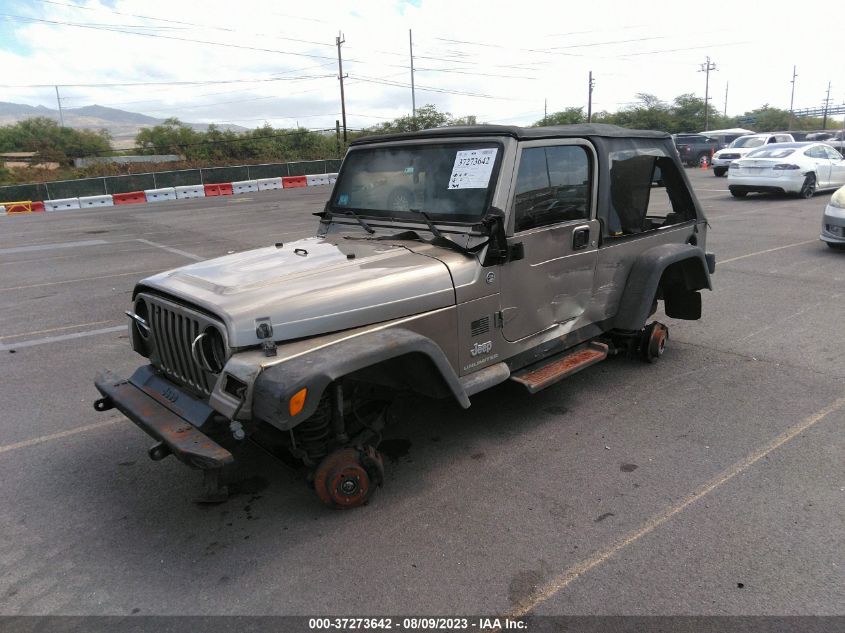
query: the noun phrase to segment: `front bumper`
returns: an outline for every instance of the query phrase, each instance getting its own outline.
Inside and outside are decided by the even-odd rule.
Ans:
[[[193,398],[168,381],[157,376],[150,366],[140,367],[128,380],[107,371],[101,372],[95,381],[95,386],[104,398],[95,402],[95,408],[101,411],[116,408],[149,435],[158,441],[179,460],[192,467],[205,470],[221,468],[234,461],[232,454],[210,438],[198,428],[211,424],[215,412],[204,403]]]
[[[733,161],[739,159],[724,159],[714,156],[711,161],[711,167],[723,167],[728,168]]]
[[[845,209],[828,204],[825,209],[822,221],[820,239],[825,242],[837,244],[845,244]]]

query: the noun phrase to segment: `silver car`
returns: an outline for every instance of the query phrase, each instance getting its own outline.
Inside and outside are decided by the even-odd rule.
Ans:
[[[820,239],[832,248],[839,249],[845,249],[845,187],[840,187],[833,195],[829,201],[825,209],[822,221]]]

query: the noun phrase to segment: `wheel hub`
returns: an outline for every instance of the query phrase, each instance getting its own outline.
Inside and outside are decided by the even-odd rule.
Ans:
[[[315,471],[314,483],[315,491],[323,503],[330,507],[339,508],[352,508],[366,503],[374,488],[381,483],[382,471],[370,465],[373,460],[380,464],[380,457],[372,446],[363,451],[353,448],[345,448],[334,451],[323,460]]]

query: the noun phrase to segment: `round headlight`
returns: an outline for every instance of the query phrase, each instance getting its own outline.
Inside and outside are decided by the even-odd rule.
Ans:
[[[218,374],[222,371],[227,359],[225,341],[220,331],[215,326],[209,326],[196,339],[193,346],[196,351],[197,359],[206,370],[214,374]]]
[[[133,319],[134,330],[145,340],[148,340],[150,335],[149,324],[150,323],[149,316],[149,309],[146,302],[142,299],[138,299],[135,304],[134,309],[135,315],[141,318],[149,327],[145,328],[135,320]]]

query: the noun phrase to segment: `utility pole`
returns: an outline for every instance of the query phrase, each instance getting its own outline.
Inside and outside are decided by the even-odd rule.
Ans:
[[[588,95],[587,118],[587,122],[591,124],[592,116],[592,98],[595,81],[594,82],[592,71],[589,71],[588,78]]]
[[[60,117],[60,123],[61,127],[64,127],[63,114],[60,95],[59,94],[58,86],[56,84],[55,89],[59,113]]]
[[[823,120],[823,130],[825,130],[827,121],[829,102],[830,104],[830,96],[831,82],[829,81],[825,102]]]
[[[729,82],[726,82],[725,94],[724,109],[723,113],[726,118],[727,116],[727,110],[728,96]]]
[[[544,113],[543,124],[546,125],[548,124],[547,103],[547,98],[544,98]]]
[[[337,154],[340,159],[340,154],[341,150],[340,145],[340,121],[336,119],[336,125],[335,129],[336,133],[336,142]]]
[[[343,74],[341,47],[345,40],[340,32],[338,37],[336,37],[336,44],[338,52],[338,57],[339,75],[341,99],[343,134],[343,140],[345,144],[347,141],[347,126],[345,105],[344,82],[345,75]]]
[[[705,97],[705,127],[704,131],[709,131],[709,73],[716,70],[716,64],[711,62],[710,57],[706,56],[706,63],[700,65],[701,67],[699,72],[706,72]]]
[[[792,86],[791,90],[790,107],[790,116],[789,120],[788,129],[792,129],[793,118],[794,114],[793,106],[794,102],[794,97],[795,83],[797,75],[796,71],[797,67],[793,65],[793,74],[791,82]]]
[[[409,28],[409,41],[410,59],[412,103],[412,118],[414,129],[417,127],[416,122],[415,92],[415,79],[414,66],[413,45],[412,30]]]

